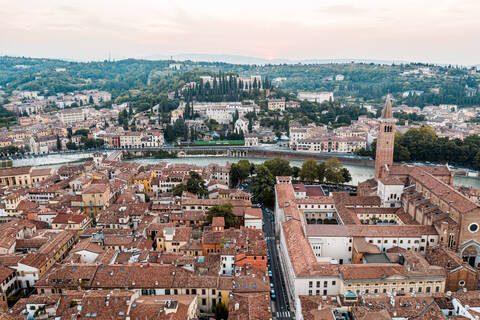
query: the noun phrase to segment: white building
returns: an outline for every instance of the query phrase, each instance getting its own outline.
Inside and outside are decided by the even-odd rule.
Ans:
[[[297,150],[302,152],[321,153],[353,153],[356,149],[366,148],[367,144],[367,140],[366,137],[339,137],[331,135],[329,136],[325,136],[303,139],[297,141]]]
[[[233,275],[233,273],[235,265],[235,260],[234,255],[230,255],[222,254],[221,257],[221,262],[219,273],[221,275],[229,275],[229,276]]]
[[[262,230],[262,222],[263,214],[261,209],[259,208],[247,208],[245,209],[244,220],[244,226],[247,228],[252,228],[260,230]]]
[[[243,118],[239,118],[235,123],[234,130],[237,134],[240,134],[242,131],[244,134],[248,132],[248,119]]]
[[[245,135],[245,146],[248,147],[253,147],[258,146],[259,142],[259,139],[257,134],[247,133]]]
[[[72,124],[80,122],[87,120],[88,110],[89,109],[83,108],[74,108],[70,109],[67,109],[59,111],[57,115],[60,121],[64,124]]]
[[[298,92],[297,97],[301,100],[308,100],[306,101],[321,103],[327,101],[334,100],[334,97],[333,92]]]
[[[404,183],[397,179],[392,177],[386,177],[379,179],[378,178],[377,195],[381,198],[382,207],[401,207],[401,196],[403,192],[404,188]]]
[[[140,132],[135,132],[127,131],[129,132],[125,132],[125,134],[120,136],[120,144],[121,148],[138,148],[142,147],[142,142],[143,134]]]

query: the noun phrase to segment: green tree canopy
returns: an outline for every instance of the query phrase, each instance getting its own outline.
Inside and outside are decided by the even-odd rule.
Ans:
[[[306,159],[302,164],[301,171],[300,169],[299,175],[300,179],[305,182],[311,183],[315,182],[318,178],[318,166],[317,162],[313,159]]]
[[[269,170],[272,174],[274,176],[291,176],[292,174],[292,169],[290,165],[290,162],[286,159],[279,158],[276,158],[265,161],[264,164]]]
[[[210,208],[207,212],[207,223],[210,224],[212,223],[213,217],[224,217],[225,223],[226,228],[235,227],[239,227],[240,221],[238,217],[233,214],[233,210],[232,209],[233,207],[231,203],[221,203],[223,204],[216,205]]]
[[[230,170],[230,175],[231,185],[232,187],[236,187],[249,177],[251,170],[252,164],[247,160],[241,160],[236,163],[232,164]]]
[[[207,188],[205,184],[205,180],[200,176],[200,174],[195,171],[190,171],[189,173],[190,177],[188,181],[187,182],[186,189],[187,191],[197,195],[200,197],[204,197],[207,196],[208,192]]]
[[[251,190],[254,197],[258,202],[262,203],[267,206],[273,206],[274,194],[275,177],[273,175],[265,165],[257,165],[255,168],[254,175],[252,178],[252,183]]]
[[[343,183],[343,178],[342,165],[338,160],[337,158],[333,157],[328,159],[325,163],[325,178],[326,182],[337,184],[339,183]]]

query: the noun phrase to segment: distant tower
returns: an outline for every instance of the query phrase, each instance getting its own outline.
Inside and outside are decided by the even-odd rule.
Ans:
[[[394,146],[395,130],[395,121],[393,117],[392,112],[391,100],[390,95],[387,95],[386,103],[381,115],[376,147],[375,172],[375,179],[377,180],[381,177],[381,173],[385,165],[391,166],[393,163]]]

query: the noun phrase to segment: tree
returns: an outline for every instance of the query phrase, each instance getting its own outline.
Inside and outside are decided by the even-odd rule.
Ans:
[[[351,181],[352,179],[352,177],[348,169],[347,168],[343,168],[341,169],[343,178],[343,183],[347,183]]]
[[[247,179],[250,174],[251,166],[250,162],[247,160],[240,160],[235,165],[235,163],[231,165],[230,172],[231,187],[236,187],[240,184],[246,179]]]
[[[57,151],[61,151],[62,148],[60,139],[58,133],[56,136],[56,147]]]
[[[291,176],[292,174],[292,169],[288,160],[287,159],[277,158],[273,158],[275,159],[268,160],[264,162],[264,164],[274,176]]]
[[[252,178],[252,185],[251,190],[255,200],[267,206],[273,206],[273,202],[274,194],[273,190],[275,183],[275,178],[269,170],[265,165],[257,165],[255,168],[254,175]]]
[[[187,186],[181,183],[176,185],[172,188],[173,195],[174,194],[176,196],[180,196],[184,193],[183,192],[187,190]]]
[[[325,178],[326,166],[325,162],[322,162],[318,164],[318,180],[321,184],[323,182]]]
[[[333,157],[328,159],[325,163],[325,176],[326,182],[338,184],[343,182],[343,174],[341,170],[342,169],[342,165],[338,160],[337,158]]]
[[[227,320],[229,312],[227,307],[224,302],[219,302],[214,306],[213,306],[212,310],[215,314],[215,319],[218,320]]]
[[[224,203],[216,205],[210,208],[207,212],[207,223],[211,224],[213,219],[213,217],[224,217],[225,222],[225,226],[226,228],[235,227],[239,227],[240,221],[238,217],[233,214],[233,208],[232,204],[227,202],[228,203]]]
[[[294,178],[298,178],[299,176],[300,168],[296,166],[292,167],[292,175]]]
[[[187,180],[186,191],[197,195],[200,197],[204,197],[209,193],[205,184],[205,180],[200,176],[200,174],[195,171],[190,171],[189,173],[190,177],[188,181]]]
[[[317,162],[313,159],[306,159],[302,164],[302,166],[299,173],[299,176],[301,180],[307,182],[312,183],[318,179],[318,166]]]

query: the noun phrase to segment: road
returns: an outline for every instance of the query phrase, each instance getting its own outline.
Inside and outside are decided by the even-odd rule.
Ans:
[[[263,229],[265,236],[270,257],[270,262],[273,278],[270,279],[274,286],[276,298],[272,300],[273,307],[272,312],[273,319],[286,320],[290,320],[295,319],[294,315],[290,310],[289,302],[286,291],[284,276],[280,264],[279,256],[275,238],[274,223],[270,219],[270,215],[263,209],[263,220],[264,222]]]

